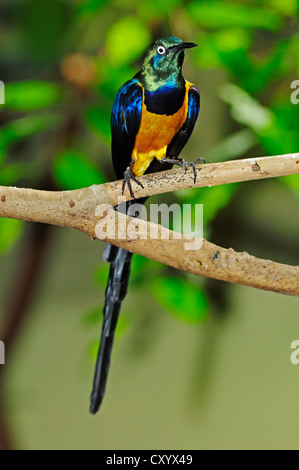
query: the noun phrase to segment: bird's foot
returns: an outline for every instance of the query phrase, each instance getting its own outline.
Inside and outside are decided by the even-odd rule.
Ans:
[[[140,181],[134,176],[131,170],[132,164],[129,166],[128,166],[124,173],[124,176],[122,186],[122,194],[124,193],[126,185],[127,185],[131,196],[135,201],[135,198],[131,183],[131,179],[132,180],[136,183],[143,188],[145,188],[144,187]]]
[[[193,163],[197,164],[200,163],[200,162],[205,164],[206,163],[207,163],[205,159],[206,158],[200,157]]]
[[[173,159],[169,158],[162,158],[160,161],[161,164],[166,163],[178,165],[185,169],[185,173],[187,172],[188,168],[192,168],[194,176],[194,183],[196,183],[197,177],[197,169],[195,165],[199,162],[197,161],[202,161],[205,159],[199,158],[195,163],[191,162],[188,162],[182,159],[174,158]]]

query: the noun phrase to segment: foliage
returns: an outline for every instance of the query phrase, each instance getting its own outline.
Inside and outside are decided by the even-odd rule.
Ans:
[[[105,182],[105,180],[98,168],[83,154],[69,149],[65,149],[56,156],[53,163],[53,169],[55,176],[61,187],[67,190],[78,189],[84,187],[90,186],[93,184],[101,184]]]

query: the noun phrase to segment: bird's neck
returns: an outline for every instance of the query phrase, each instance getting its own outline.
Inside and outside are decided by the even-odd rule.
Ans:
[[[185,81],[182,75],[181,71],[177,71],[171,74],[162,70],[158,70],[153,73],[148,73],[143,70],[137,74],[138,79],[143,86],[145,90],[149,92],[153,92],[165,90],[165,91],[173,89],[185,89]]]
[[[148,111],[157,114],[164,115],[173,115],[180,109],[183,104],[185,96],[185,80],[180,73],[180,77],[170,77],[166,80],[162,80],[157,77],[153,78],[145,77],[141,72],[135,76],[137,77],[144,89],[144,103]]]

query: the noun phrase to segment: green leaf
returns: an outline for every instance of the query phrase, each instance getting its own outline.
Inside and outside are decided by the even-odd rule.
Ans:
[[[105,57],[96,57],[95,60],[95,64],[97,77],[98,89],[101,95],[101,101],[104,97],[105,101],[109,100],[111,103],[110,110],[112,107],[113,100],[119,88],[127,81],[129,77],[133,77],[138,71],[136,68],[129,64],[125,64],[121,65],[108,63]]]
[[[194,205],[197,204],[203,204],[203,218],[204,228],[215,219],[219,211],[226,207],[230,202],[238,189],[239,185],[236,183],[218,186],[201,188],[200,191],[196,192],[188,190],[185,190],[178,192],[177,197],[179,200],[185,203]]]
[[[182,0],[164,0],[161,2],[150,0],[144,0],[137,4],[138,14],[142,17],[148,20],[152,19],[156,20],[172,14],[183,2]]]
[[[174,278],[164,277],[153,280],[150,285],[153,295],[159,304],[173,315],[181,320],[189,322],[197,322],[205,320],[209,311],[209,305],[205,294],[201,287],[192,284],[180,278]]]
[[[279,179],[290,188],[296,192],[298,197],[299,195],[299,175],[290,175],[288,176],[282,177]]]
[[[21,139],[48,129],[52,128],[58,124],[60,120],[57,116],[50,114],[35,114],[16,119],[8,124],[0,128],[0,146],[5,147],[12,143]]]
[[[107,0],[81,0],[77,7],[80,14],[92,14],[98,12],[107,2]]]
[[[251,31],[238,28],[229,28],[203,35],[198,41],[201,46],[194,51],[194,56],[199,66],[208,68],[215,67],[222,67],[224,66],[238,76],[243,76],[243,73],[247,73],[251,71],[252,66],[248,57],[248,50],[251,44],[252,39],[252,35]]]
[[[0,175],[0,185],[5,186],[10,186],[16,184],[16,183],[24,174],[26,169],[28,173],[28,165],[27,165],[23,162],[15,162],[8,165],[3,168],[1,168]]]
[[[91,309],[86,312],[82,318],[82,322],[84,326],[88,328],[98,324],[100,325],[102,321],[103,317],[100,305],[96,307]]]
[[[286,96],[286,101],[280,103],[272,108],[271,108],[274,118],[271,126],[264,130],[260,135],[260,139],[266,153],[270,155],[275,155],[287,153],[296,153],[298,150],[299,133],[298,122],[298,106],[292,104],[288,96]]]
[[[280,14],[269,9],[263,8],[263,9],[252,7],[251,6],[230,1],[223,1],[205,0],[203,1],[193,1],[187,6],[187,10],[191,19],[196,23],[202,26],[212,28],[228,27],[251,28],[259,28],[271,30],[277,30],[282,24],[282,19]]]
[[[277,83],[288,74],[290,67],[292,67],[292,62],[288,54],[289,46],[288,40],[276,45],[272,53],[262,60],[255,61],[257,63],[252,65],[252,68],[247,74],[237,75],[241,78],[240,85],[248,91],[255,94],[261,91],[270,83],[274,81]]]
[[[8,254],[20,237],[22,233],[23,225],[22,221],[12,219],[0,218],[0,256]]]
[[[55,115],[51,114],[35,114],[33,115],[29,115],[22,118],[17,119],[4,126],[0,128],[0,166],[6,160],[7,154],[7,149],[13,144],[17,142],[22,139],[28,138],[32,135],[51,129],[59,125],[61,119],[60,116]]]
[[[8,83],[5,88],[5,105],[14,110],[27,112],[44,108],[54,105],[61,99],[62,95],[60,86],[54,84],[41,81],[36,81],[32,80],[32,81]]]
[[[87,112],[87,117],[86,115],[87,122],[96,133],[107,142],[110,142],[111,133],[110,128],[110,111],[107,109],[91,108]]]
[[[94,275],[94,279],[96,283],[102,286],[105,286],[107,282],[108,278],[109,270],[109,263],[103,262],[99,264],[99,265],[96,269]]]
[[[144,53],[151,41],[151,36],[149,30],[143,22],[135,16],[127,16],[122,18],[111,26],[107,34],[106,40],[107,56],[108,60],[111,64],[119,66],[131,63],[135,60],[139,59],[141,54]]]
[[[94,184],[101,184],[105,182],[105,179],[96,165],[85,156],[74,150],[69,149],[63,151],[55,157],[54,166],[54,174],[57,180],[64,189],[68,190],[77,189],[90,186]]]
[[[230,202],[238,189],[239,185],[236,183],[216,186],[209,188],[201,188],[201,190],[197,197],[196,203],[200,203],[203,204],[203,221],[205,226],[212,222],[215,218],[220,210],[224,209]]]
[[[239,158],[243,155],[250,149],[258,143],[257,139],[253,132],[249,129],[244,129],[242,130],[230,135],[214,145],[211,150],[206,153],[206,159],[208,162],[213,161],[225,161],[230,159]]]
[[[203,215],[204,225],[206,225],[213,221],[220,210],[224,209],[230,202],[238,189],[239,185],[235,183],[233,184],[228,184],[220,186],[215,186],[212,188],[202,188],[198,197],[198,202],[202,203],[204,208]]]
[[[157,262],[144,257],[140,255],[134,254],[132,259],[130,279],[130,283],[134,283],[134,287],[141,286],[141,287],[151,279],[156,278],[160,276],[165,267],[162,263]]]
[[[20,65],[28,63],[28,58],[33,67],[31,73],[41,68],[35,68],[36,63],[31,60],[38,57],[38,62],[46,65],[48,72],[54,60],[56,65],[65,50],[65,46],[68,36],[68,32],[73,25],[74,1],[50,0],[26,0],[24,1],[19,1],[14,13],[14,17],[12,16],[14,35],[18,43],[17,50],[18,57],[21,56]]]
[[[274,119],[273,113],[268,109],[262,106],[257,100],[252,97],[244,90],[237,86],[230,83],[227,83],[222,86],[220,90],[220,97],[226,102],[231,105],[231,115],[236,121],[246,125],[257,132],[261,132],[271,125]]]
[[[298,149],[298,141],[299,137],[297,109],[288,98],[286,103],[282,105],[272,109],[262,106],[259,102],[243,89],[232,84],[224,84],[219,91],[222,99],[231,105],[230,111],[234,120],[247,126],[254,131],[265,152],[270,155],[296,152]]]
[[[282,0],[284,1],[278,0],[264,0],[264,4],[277,11],[280,12],[285,15],[290,16],[297,16],[295,15],[299,13],[299,7],[298,0]]]

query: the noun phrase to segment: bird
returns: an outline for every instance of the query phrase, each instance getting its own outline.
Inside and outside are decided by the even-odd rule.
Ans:
[[[130,206],[134,203],[145,204],[146,198],[135,200],[132,183],[142,186],[138,178],[144,174],[169,169],[175,164],[182,166],[187,171],[190,167],[196,182],[196,164],[177,158],[192,133],[200,109],[200,95],[195,85],[184,79],[182,72],[185,50],[197,46],[197,44],[184,41],[174,36],[167,36],[157,40],[146,50],[141,70],[131,79],[122,85],[116,96],[111,115],[111,131],[112,137],[111,146],[113,166],[117,178],[123,180],[122,193],[128,187],[132,200],[118,206],[114,209],[138,217],[139,213],[130,214]],[[93,415],[98,411],[104,397],[109,369],[115,330],[122,302],[126,295],[129,281],[132,253],[122,248],[107,244],[104,250],[103,259],[111,265],[105,295],[102,330],[90,400],[90,411]]]

